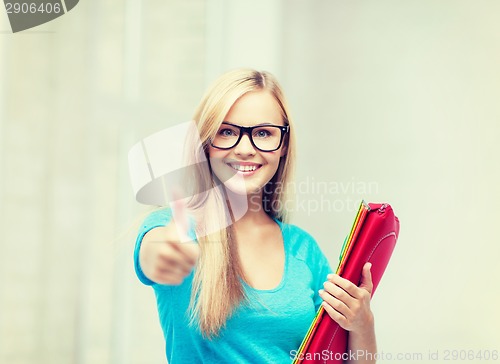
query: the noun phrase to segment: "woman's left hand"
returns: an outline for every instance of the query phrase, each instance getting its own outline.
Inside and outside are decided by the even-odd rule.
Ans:
[[[322,305],[331,318],[346,330],[362,334],[373,330],[374,322],[373,315],[370,308],[370,302],[373,285],[370,269],[372,263],[366,263],[363,268],[361,282],[359,287],[347,280],[335,274],[328,275],[328,279],[324,284],[324,290],[320,290],[320,295],[323,300]]]

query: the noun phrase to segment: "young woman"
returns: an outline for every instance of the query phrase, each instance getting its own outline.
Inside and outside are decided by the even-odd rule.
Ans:
[[[271,73],[241,69],[226,73],[216,81],[204,96],[194,116],[202,147],[191,156],[200,167],[189,180],[199,187],[185,205],[178,202],[174,210],[164,209],[154,212],[145,220],[137,238],[135,253],[136,272],[141,282],[153,286],[156,295],[160,320],[166,342],[166,355],[169,363],[290,363],[318,309],[321,304],[330,316],[349,332],[349,350],[375,354],[376,349],[373,317],[370,307],[371,277],[368,263],[364,268],[360,288],[332,273],[330,265],[313,238],[303,230],[287,223],[287,190],[295,160],[294,128],[282,90]],[[182,243],[187,235],[194,242]],[[203,171],[200,161],[208,161]]]

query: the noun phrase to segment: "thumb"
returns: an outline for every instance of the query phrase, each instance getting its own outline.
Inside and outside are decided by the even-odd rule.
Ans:
[[[187,242],[193,240],[188,236],[189,225],[189,221],[188,217],[186,203],[179,195],[175,196],[174,194],[174,200],[171,205],[173,218],[177,231],[179,238],[180,242]]]
[[[371,271],[372,264],[368,262],[363,266],[362,273],[361,282],[359,287],[364,289],[368,291],[371,296],[373,289],[373,285]]]

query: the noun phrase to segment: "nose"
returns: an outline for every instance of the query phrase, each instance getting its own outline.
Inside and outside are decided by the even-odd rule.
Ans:
[[[251,142],[250,137],[250,136],[246,133],[242,135],[241,139],[237,145],[235,146],[234,153],[238,155],[255,155],[256,151],[254,147]]]

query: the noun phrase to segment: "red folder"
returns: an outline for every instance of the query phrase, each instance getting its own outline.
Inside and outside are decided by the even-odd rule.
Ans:
[[[360,284],[362,268],[366,262],[372,263],[371,271],[373,284],[372,296],[380,281],[392,254],[399,234],[399,221],[389,204],[367,204],[362,201],[351,230],[344,243],[336,273],[356,284]],[[340,327],[321,307],[318,311],[295,357],[293,364],[342,363],[346,359],[348,332]]]

